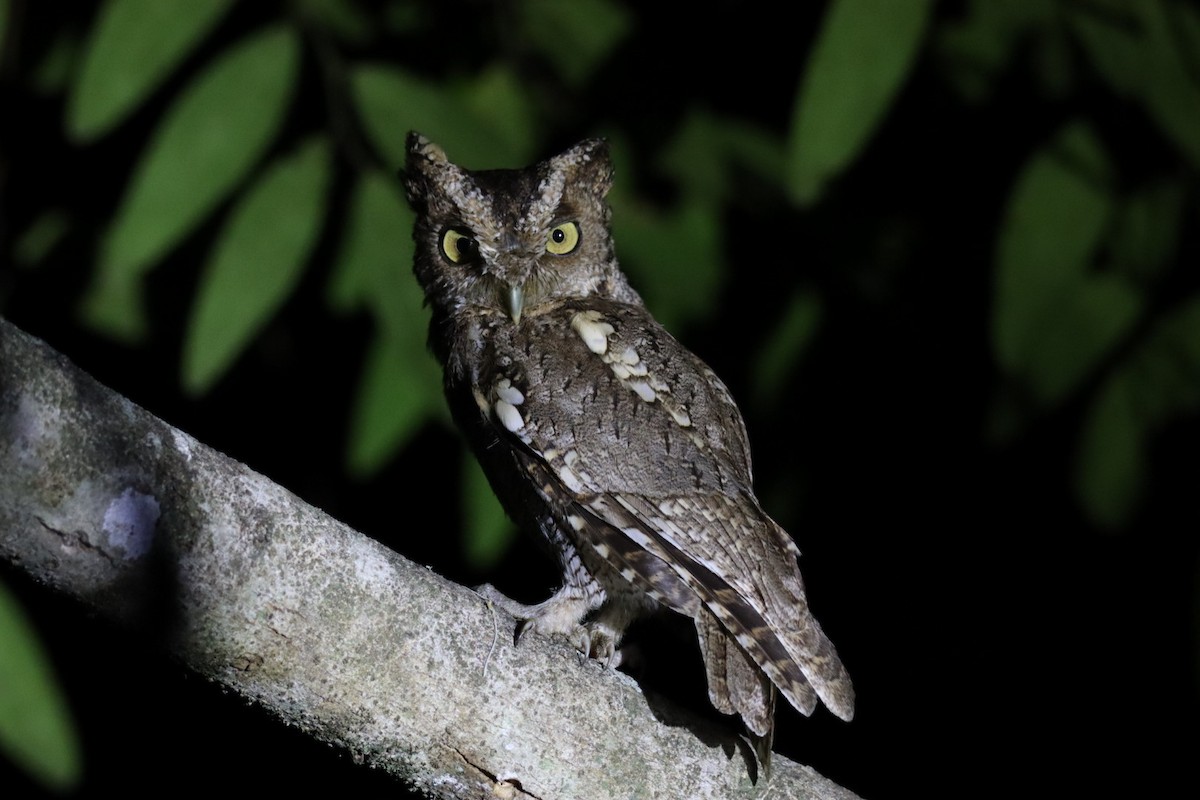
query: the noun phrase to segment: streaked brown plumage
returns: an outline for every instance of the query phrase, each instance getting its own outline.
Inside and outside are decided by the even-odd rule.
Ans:
[[[565,586],[543,604],[523,607],[488,589],[490,595],[525,623],[522,630],[569,636],[584,653],[612,662],[626,627],[641,613],[662,605],[695,620],[714,707],[738,715],[769,753],[776,688],[800,711],[810,715],[819,700],[843,720],[853,717],[854,697],[850,679],[808,607],[792,538],[764,513],[753,494],[750,452],[742,418],[724,383],[653,319],[616,264],[605,198],[613,177],[605,143],[591,139],[529,169],[470,172],[450,163],[439,147],[410,133],[405,178],[408,196],[417,214],[415,271],[432,309],[430,346],[445,368],[445,391],[452,411],[507,512],[522,528],[543,535],[562,564]]]

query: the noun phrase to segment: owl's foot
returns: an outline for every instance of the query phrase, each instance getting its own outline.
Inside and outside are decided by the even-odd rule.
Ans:
[[[593,658],[608,668],[617,668],[622,662],[622,652],[618,647],[623,631],[617,631],[602,620],[589,621],[584,627],[584,641],[580,651],[583,656]]]
[[[588,601],[572,587],[564,587],[548,600],[538,604],[526,605],[510,599],[488,583],[475,589],[478,594],[511,615],[519,621],[514,641],[518,644],[528,632],[549,636],[559,635],[565,637],[577,646],[588,636],[580,621],[590,610]]]
[[[514,640],[517,644],[530,632],[548,636],[562,636],[574,645],[583,659],[592,658],[609,667],[620,665],[621,657],[618,646],[624,628],[618,630],[607,615],[602,612],[596,619],[584,624],[579,623],[592,610],[592,602],[583,596],[577,587],[565,586],[549,599],[539,604],[526,605],[510,599],[488,583],[475,589],[480,596],[507,612],[519,621]]]
[[[624,662],[622,651],[618,648],[626,631],[635,619],[647,606],[642,598],[637,598],[630,602],[629,596],[617,594],[609,594],[605,603],[585,625],[589,638],[587,654],[609,667],[615,668]]]

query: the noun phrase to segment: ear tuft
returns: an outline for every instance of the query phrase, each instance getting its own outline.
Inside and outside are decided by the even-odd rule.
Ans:
[[[448,160],[443,149],[416,131],[409,131],[406,140],[407,153],[405,167],[400,172],[409,202],[415,208],[422,202],[426,195],[430,175],[434,168],[448,166]]]
[[[612,186],[613,174],[608,143],[604,138],[590,138],[582,141],[552,159],[559,168],[574,168],[577,172],[579,180],[590,183],[596,193],[603,198]]]

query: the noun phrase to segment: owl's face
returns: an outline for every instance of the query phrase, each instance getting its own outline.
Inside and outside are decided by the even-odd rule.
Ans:
[[[609,228],[609,210],[604,198],[611,185],[612,172],[605,141],[589,139],[544,162],[519,170],[468,171],[450,162],[441,148],[414,132],[409,134],[405,179],[408,198],[419,216],[414,231],[417,249],[414,271],[435,311],[453,315],[463,312],[502,314],[517,325],[523,317],[556,300],[629,291],[616,265]]]

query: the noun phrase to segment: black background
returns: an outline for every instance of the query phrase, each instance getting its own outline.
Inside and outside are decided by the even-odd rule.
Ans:
[[[1015,67],[984,106],[965,105],[940,76],[941,64],[926,54],[866,153],[817,208],[799,214],[780,196],[729,214],[726,242],[733,271],[713,317],[677,333],[723,377],[737,397],[750,396],[750,362],[796,284],[814,287],[825,302],[823,326],[773,410],[745,408],[762,497],[799,542],[813,607],[856,680],[858,717],[846,725],[822,710],[809,720],[781,706],[775,748],[866,797],[1046,795],[1093,796],[1196,796],[1198,458],[1200,426],[1194,418],[1166,428],[1151,442],[1147,495],[1129,527],[1109,534],[1089,526],[1070,489],[1085,393],[1042,418],[1006,447],[988,445],[982,433],[1001,379],[989,345],[993,247],[1003,203],[1023,162],[1066,121],[1083,112],[1097,122],[1127,176],[1151,174],[1166,162],[1141,118],[1096,87],[1065,100],[1040,96],[1028,71]],[[0,313],[142,406],[416,561],[464,584],[492,580],[530,600],[554,588],[551,565],[529,540],[520,539],[497,569],[475,574],[462,561],[457,481],[459,446],[455,433],[432,424],[374,478],[351,482],[341,468],[350,401],[371,329],[367,318],[332,316],[323,301],[332,245],[324,243],[296,296],[210,395],[190,400],[178,389],[178,351],[211,222],[148,279],[153,337],[144,347],[123,347],[80,327],[73,312],[89,278],[96,241],[118,200],[131,164],[175,86],[206,58],[280,10],[271,3],[236,9],[176,78],[115,135],[85,149],[68,145],[61,131],[62,97],[29,91],[20,80],[61,25],[87,30],[88,3],[56,15],[28,3],[19,52],[7,52],[1,128],[4,235],[10,238],[47,204],[67,204],[77,228],[40,269],[20,272],[0,264]],[[330,787],[349,794],[405,796],[398,786],[189,673],[140,635],[116,629],[0,564],[0,577],[18,593],[49,649],[80,727],[86,755],[85,795],[194,789],[198,794],[281,792]],[[785,32],[766,5],[687,15],[655,5],[637,9],[637,28],[559,122],[548,152],[616,123],[639,153],[654,153],[688,109],[697,107],[787,130],[794,93],[821,9],[805,9]],[[642,682],[705,714],[700,662],[673,622],[660,619],[634,631],[650,656]],[[464,73],[496,55],[484,5],[448,4],[436,12]],[[425,41],[404,50],[407,69],[445,69],[438,43]],[[617,165],[619,177],[669,201],[670,191],[634,165]],[[299,138],[321,113],[303,97],[294,104],[288,134]],[[0,786],[33,793],[36,787],[10,765],[0,762]],[[1175,296],[1196,289],[1195,270],[1177,270],[1168,288]],[[1197,264],[1194,232],[1183,242],[1180,263]]]

